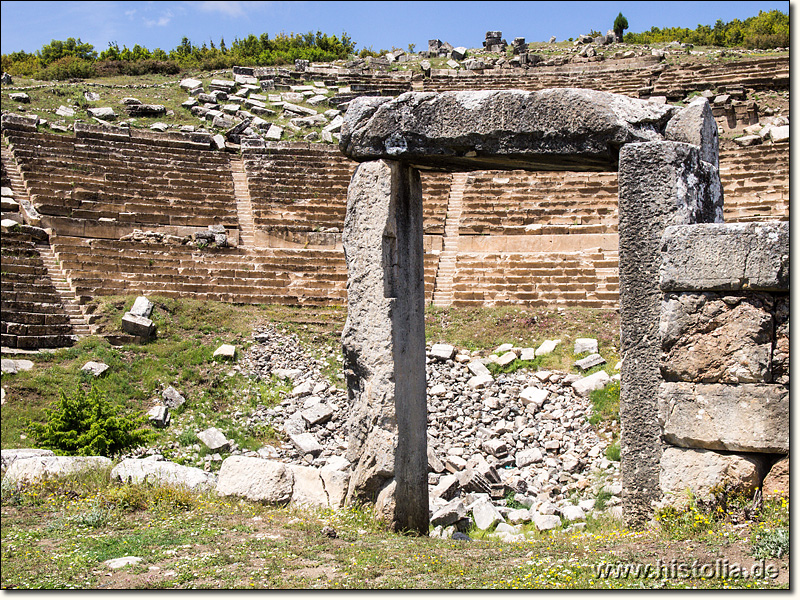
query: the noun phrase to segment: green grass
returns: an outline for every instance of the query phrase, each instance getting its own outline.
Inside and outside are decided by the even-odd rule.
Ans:
[[[602,422],[615,421],[619,422],[619,406],[620,384],[618,381],[614,381],[602,389],[591,392],[590,396],[590,400],[592,407],[592,413],[589,419],[590,424],[596,425]]]

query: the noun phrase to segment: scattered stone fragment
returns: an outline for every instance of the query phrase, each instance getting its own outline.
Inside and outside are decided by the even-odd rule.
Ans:
[[[213,358],[220,357],[224,359],[231,359],[235,358],[236,350],[236,346],[229,344],[223,344],[216,349],[213,354]]]
[[[602,389],[609,383],[611,379],[605,371],[601,370],[577,381],[572,384],[573,389],[580,395],[586,397],[593,391],[598,389]]]
[[[216,428],[212,427],[202,431],[197,434],[198,439],[208,447],[212,451],[218,450],[222,451],[227,450],[230,446],[230,442],[223,433],[223,432]]]
[[[161,396],[166,406],[172,409],[176,409],[183,405],[186,401],[183,395],[181,395],[174,387],[169,386],[162,392]]]
[[[94,361],[90,361],[83,365],[81,370],[90,374],[95,377],[99,377],[103,375],[109,368],[107,364],[100,362]]]
[[[133,565],[140,563],[143,559],[139,557],[131,556],[127,556],[118,558],[106,560],[103,564],[107,566],[112,569],[118,569],[126,566]]]
[[[158,405],[150,409],[147,414],[149,420],[156,428],[164,428],[168,426],[170,422],[170,417],[169,410],[166,406]]]
[[[601,365],[606,363],[606,360],[599,354],[595,353],[575,361],[574,365],[584,371],[588,370],[596,366]]]
[[[553,352],[561,340],[545,340],[535,351],[535,356],[547,355]]]

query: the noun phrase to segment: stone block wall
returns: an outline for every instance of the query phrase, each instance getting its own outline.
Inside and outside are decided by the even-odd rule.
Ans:
[[[705,499],[719,486],[735,486],[750,494],[760,486],[772,465],[789,453],[789,251],[788,223],[766,222],[762,223],[681,225],[667,228],[663,236],[660,287],[662,294],[659,329],[661,382],[658,393],[658,419],[662,442],[659,483],[664,502],[677,503],[687,500],[688,492]]]

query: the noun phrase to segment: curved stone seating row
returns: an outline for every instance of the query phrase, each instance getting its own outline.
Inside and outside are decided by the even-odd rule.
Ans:
[[[789,220],[789,144],[777,144],[720,150],[720,172],[724,193],[724,213],[726,222],[743,222],[773,220]]]
[[[73,329],[58,293],[52,282],[30,235],[23,232],[7,231],[2,234],[2,277],[0,284],[2,295],[2,317],[0,321],[0,333],[3,347],[26,349],[30,350],[71,346],[75,341]]]
[[[789,57],[778,57],[776,58],[765,58],[722,61],[716,64],[698,63],[688,63],[684,65],[670,65],[653,83],[652,95],[663,95],[672,100],[684,99],[690,92],[708,89],[720,89],[730,86],[762,90],[789,89]]]
[[[547,305],[560,304],[585,307],[610,308],[617,305],[619,289],[617,252],[596,250],[582,252],[558,253],[459,253],[454,280],[454,306],[490,306],[504,304]]]
[[[238,223],[229,160],[226,154],[183,147],[154,144],[149,140],[91,138],[88,144],[87,139],[10,130],[6,132],[36,208],[43,215],[93,221],[106,219],[137,226],[170,225],[204,227],[214,223],[236,228]]]

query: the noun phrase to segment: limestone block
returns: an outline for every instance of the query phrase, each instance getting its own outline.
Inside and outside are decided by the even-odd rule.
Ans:
[[[500,356],[499,356],[495,362],[502,367],[508,365],[517,359],[517,354],[511,351],[509,351]]]
[[[95,377],[101,377],[110,367],[106,364],[101,362],[93,361],[89,361],[85,364],[84,364],[81,370],[90,374]]]
[[[574,347],[573,354],[577,355],[586,354],[584,353],[594,354],[599,351],[597,339],[592,338],[577,338],[574,343]]]
[[[150,409],[147,414],[149,420],[154,427],[163,428],[168,426],[170,422],[170,416],[168,407],[161,405],[157,405]]]
[[[535,513],[532,520],[539,531],[555,529],[561,525],[561,518],[553,514],[547,515]]]
[[[153,303],[143,296],[138,296],[129,312],[133,315],[146,318],[150,318],[154,307]]]
[[[297,465],[287,465],[292,474],[293,480],[293,486],[291,503],[306,506],[310,506],[329,507],[328,497],[322,477],[319,469],[312,467]]]
[[[161,395],[164,402],[166,406],[172,409],[176,409],[183,405],[186,401],[184,397],[173,387],[169,386],[163,391]]]
[[[719,144],[717,123],[712,113],[708,99],[701,96],[696,98],[686,106],[677,111],[667,124],[665,131],[665,139],[679,142],[683,142],[699,146],[701,159],[719,168]]]
[[[518,451],[515,456],[515,462],[517,467],[520,468],[539,462],[543,461],[543,456],[541,452],[538,448],[530,448],[524,450]]]
[[[27,458],[20,458],[14,461],[7,470],[3,481],[4,485],[12,484],[24,485],[74,474],[91,470],[100,470],[111,466],[112,462],[109,458],[100,456],[34,456]]]
[[[748,456],[732,454],[722,454],[709,450],[668,447],[663,452],[660,462],[660,487],[666,499],[673,503],[680,503],[688,500],[687,489],[697,497],[706,500],[710,499],[712,490],[715,486],[728,484],[741,487],[745,494],[751,494],[760,483],[762,465],[756,454]]]
[[[215,350],[212,356],[215,358],[217,357],[221,357],[224,359],[231,359],[235,358],[236,348],[234,345],[228,344],[222,344]]]
[[[771,362],[774,321],[772,314],[773,304],[772,297],[763,293],[727,295],[711,292],[699,294],[683,293],[666,295],[663,304],[659,331],[663,351],[661,371],[666,381],[682,381],[704,383],[754,383],[771,381]]]
[[[189,91],[197,88],[202,86],[202,81],[196,79],[190,78],[186,78],[181,81],[179,85],[182,89]]]
[[[311,426],[330,420],[334,413],[333,409],[328,404],[320,403],[301,412],[301,415],[306,422]]]
[[[567,505],[560,509],[560,513],[563,518],[570,522],[575,521],[582,521],[586,519],[585,514],[583,510],[578,506],[572,505]]]
[[[112,569],[117,569],[132,565],[139,564],[143,560],[141,557],[131,556],[122,557],[113,559],[108,559],[102,563]]]
[[[452,359],[455,354],[455,347],[451,345],[447,344],[433,344],[430,352],[430,356],[439,360],[447,360]]]
[[[480,360],[474,360],[467,364],[467,367],[472,374],[476,376],[491,376],[491,372],[489,370]]]
[[[660,284],[663,291],[733,291],[740,290],[789,291],[789,222],[766,222],[761,223],[717,223],[671,226],[666,229],[662,238],[662,263],[660,269]]]
[[[618,158],[618,148],[625,143],[662,140],[664,127],[677,108],[670,106],[660,106],[630,97],[597,91],[563,88],[527,92],[516,90],[448,92],[407,92],[395,98],[363,97],[352,100],[345,116],[340,143],[342,152],[355,160],[397,159],[411,163],[458,170],[466,169],[529,168],[550,169],[569,165],[600,170],[616,170]]]
[[[770,131],[770,137],[773,143],[789,142],[790,129],[789,125],[782,126],[772,127]]]
[[[762,491],[764,496],[779,495],[789,497],[790,482],[789,455],[773,465],[765,478],[763,482]]]
[[[534,386],[530,386],[521,391],[519,397],[523,405],[526,406],[531,404],[539,408],[543,405],[549,394],[549,390],[542,389]]]
[[[484,499],[476,502],[471,508],[473,518],[478,529],[485,530],[505,521],[504,517],[488,499]]]
[[[242,456],[232,456],[223,461],[218,476],[216,488],[217,493],[224,496],[236,496],[243,497],[249,500],[272,503],[285,503],[291,499],[293,488],[293,475],[287,464],[280,462]]]
[[[562,340],[545,340],[535,351],[535,356],[547,355],[553,352],[560,342]]]
[[[218,451],[226,450],[230,444],[224,433],[220,430],[212,427],[202,431],[197,434],[198,439],[211,450],[220,450]]]
[[[588,376],[575,381],[572,386],[576,393],[584,397],[588,397],[592,391],[602,389],[610,382],[611,378],[604,370],[601,370]]]
[[[316,456],[321,453],[323,449],[314,436],[310,433],[300,433],[298,434],[290,434],[289,437],[291,442],[302,455],[309,454]]]
[[[690,448],[699,448],[745,452],[789,453],[789,393],[787,387],[770,384],[744,384],[740,385],[673,383],[666,382],[661,385],[659,396],[659,410],[664,429],[664,440],[673,445]]]
[[[122,461],[112,469],[110,476],[113,481],[120,481],[125,483],[181,486],[196,490],[212,490],[217,482],[214,474],[206,472],[199,468],[183,466],[173,462],[148,459],[136,459],[130,458]]]
[[[87,109],[87,113],[92,117],[105,120],[112,119],[116,119],[117,115],[113,108],[109,107],[98,107],[96,108],[91,108]]]
[[[126,312],[122,319],[122,323],[121,323],[123,331],[132,335],[148,338],[155,334],[156,328],[155,324],[150,319],[134,315],[130,312]]]
[[[455,496],[459,488],[458,478],[454,475],[451,474],[442,476],[437,484],[430,492],[430,498],[441,498],[445,500],[450,500]]]
[[[592,368],[606,363],[606,360],[599,354],[595,353],[578,360],[573,364],[584,371],[588,370]]]
[[[431,517],[430,522],[432,526],[447,526],[455,523],[462,519],[466,516],[467,511],[461,499],[454,499],[435,511]]]
[[[4,472],[12,465],[14,461],[20,459],[44,456],[54,456],[54,452],[52,450],[44,449],[4,449],[0,451],[0,463]]]
[[[329,508],[339,508],[345,505],[349,485],[350,473],[324,467],[320,470],[320,474],[327,496]]]

